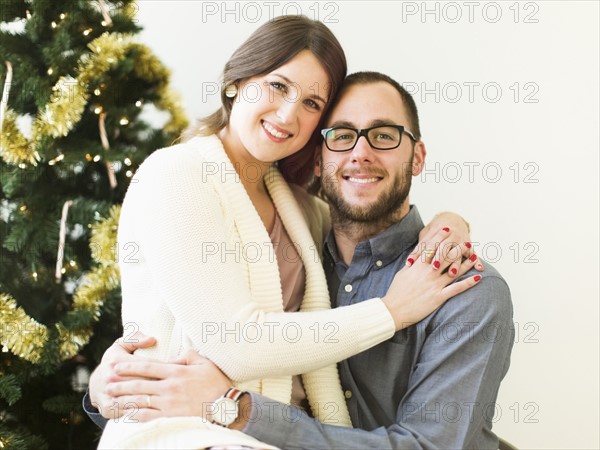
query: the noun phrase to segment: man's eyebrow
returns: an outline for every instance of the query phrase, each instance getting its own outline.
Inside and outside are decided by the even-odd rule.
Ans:
[[[378,118],[370,121],[365,128],[369,128],[374,127],[386,125],[397,125],[396,120],[389,119],[383,118]],[[357,128],[353,122],[345,120],[338,120],[333,123],[330,128],[340,127],[353,128]]]
[[[284,75],[276,73],[271,74],[273,75],[283,79],[287,84],[292,85],[298,86],[298,84],[292,81]],[[307,96],[307,97],[315,99],[321,101],[324,105],[328,102],[320,96],[314,93]]]

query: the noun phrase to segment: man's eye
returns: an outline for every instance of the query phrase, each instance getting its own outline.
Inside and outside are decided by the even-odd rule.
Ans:
[[[339,134],[335,136],[334,135],[334,140],[338,141],[345,140],[349,140],[353,139],[353,136],[351,134],[347,133],[343,134]]]
[[[380,133],[376,135],[375,139],[378,140],[393,140],[393,137],[387,134]]]

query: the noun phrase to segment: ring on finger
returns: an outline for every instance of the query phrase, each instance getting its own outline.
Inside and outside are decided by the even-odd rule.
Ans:
[[[435,250],[424,250],[423,253],[424,254],[426,259],[431,260],[432,260],[434,255],[435,255]]]
[[[152,408],[151,396],[150,395],[146,395],[146,398],[147,408],[150,409]]]

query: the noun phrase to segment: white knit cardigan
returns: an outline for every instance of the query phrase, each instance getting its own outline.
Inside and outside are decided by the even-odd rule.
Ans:
[[[297,187],[290,188],[275,166],[265,176],[266,186],[292,242],[296,244],[306,272],[305,294],[299,313],[284,313],[278,266],[269,236],[218,136],[197,137],[185,143],[154,152],[140,167],[131,183],[123,204],[118,233],[119,257],[123,298],[122,313],[125,332],[139,330],[158,339],[158,346],[136,353],[161,360],[172,359],[190,348],[209,358],[242,389],[254,391],[288,404],[291,397],[291,375],[303,373],[303,382],[313,414],[324,423],[351,426],[335,363],[390,338],[394,332],[394,321],[379,297],[331,311],[326,281],[320,259],[324,225],[329,223],[326,205]],[[238,171],[251,177],[253,167],[237,167]]]

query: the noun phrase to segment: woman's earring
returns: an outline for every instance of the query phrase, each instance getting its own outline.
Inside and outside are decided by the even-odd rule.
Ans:
[[[226,87],[225,92],[226,97],[230,98],[234,98],[236,96],[237,92],[237,87],[235,84],[231,84]]]

